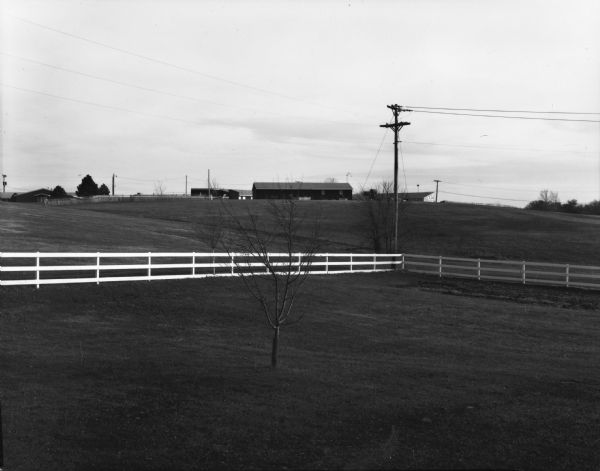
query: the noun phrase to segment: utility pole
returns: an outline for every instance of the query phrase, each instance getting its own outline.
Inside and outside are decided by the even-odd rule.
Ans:
[[[436,182],[436,194],[435,201],[437,204],[438,200],[438,186],[441,181],[442,180],[435,180],[433,181]]]
[[[116,195],[115,194],[115,178],[116,176],[113,172],[112,177],[112,196]]]
[[[7,184],[6,180],[7,176],[6,174],[2,174],[2,179],[3,179],[2,183],[3,187],[3,192],[4,194],[5,190]]]
[[[397,253],[398,249],[397,245],[398,239],[398,144],[399,142],[398,135],[403,126],[410,125],[410,122],[398,121],[398,116],[400,112],[409,112],[413,110],[410,110],[396,104],[394,105],[387,105],[388,108],[392,110],[394,117],[394,123],[389,123],[379,126],[381,127],[393,129],[395,137],[394,140],[394,204],[395,208],[394,215],[394,253]]]
[[[188,189],[187,191],[188,185],[188,178],[186,174],[185,176],[185,194],[187,197]]]

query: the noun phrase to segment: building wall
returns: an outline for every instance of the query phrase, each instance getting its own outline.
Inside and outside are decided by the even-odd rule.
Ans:
[[[343,199],[352,200],[352,190],[312,190],[302,189],[298,190],[282,189],[270,189],[266,190],[262,189],[253,189],[253,199],[300,199],[323,200],[338,200]]]

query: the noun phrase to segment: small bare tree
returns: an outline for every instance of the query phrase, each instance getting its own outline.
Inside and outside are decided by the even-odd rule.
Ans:
[[[394,246],[394,208],[395,202],[393,192],[393,182],[387,181],[383,181],[377,187],[375,191],[371,191],[362,203],[365,209],[366,218],[365,228],[366,232],[366,236],[373,250],[377,252],[392,253]],[[399,218],[407,206],[399,201]]]
[[[162,181],[157,181],[156,183],[155,181],[153,195],[162,196],[165,194],[166,187]]]
[[[230,214],[235,240],[231,242],[237,255],[228,248],[238,271],[248,292],[259,302],[267,324],[273,331],[271,358],[271,367],[276,368],[278,363],[279,341],[281,327],[294,325],[302,319],[303,313],[294,310],[302,288],[309,274],[319,244],[320,210],[309,219],[307,212],[316,209],[313,204],[301,214],[297,201],[293,200],[268,201],[266,212],[261,215],[248,211],[244,218]]]

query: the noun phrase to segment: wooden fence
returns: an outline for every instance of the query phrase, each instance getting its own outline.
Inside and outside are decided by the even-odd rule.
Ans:
[[[154,253],[75,253],[12,252],[0,254],[0,286],[49,284],[178,279],[226,276],[237,276],[253,272],[268,273],[268,269],[262,261],[248,254],[238,253],[197,253],[193,252],[177,253],[166,252]],[[434,256],[407,254],[365,254],[323,253],[313,254],[309,259],[303,254],[293,254],[291,260],[286,253],[272,253],[268,255],[271,268],[282,273],[287,270],[307,270],[312,274],[329,274],[388,271],[398,269],[409,272],[435,275],[441,277],[458,277],[509,282],[600,289],[600,267],[579,265]]]
[[[166,252],[156,253],[36,253],[14,252],[0,254],[0,286],[19,285],[32,285],[74,283],[179,279],[227,276],[236,276],[252,273],[268,273],[267,266],[257,258],[249,254],[237,253],[197,253],[193,252],[177,253]],[[361,272],[389,271],[400,265],[402,258],[402,254],[365,254],[321,253],[308,256],[297,253],[290,259],[287,253],[269,253],[269,264],[274,271],[283,273],[288,270],[307,270],[312,274],[331,274]]]
[[[600,267],[595,266],[519,261],[480,259],[403,254],[401,268],[411,272],[436,275],[440,277],[458,277],[509,282],[515,282],[524,284],[549,285],[595,289],[600,289]]]

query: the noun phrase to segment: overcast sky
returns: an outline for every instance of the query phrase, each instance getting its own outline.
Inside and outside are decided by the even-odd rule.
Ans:
[[[349,182],[356,191],[393,178],[393,133],[378,126],[392,120],[389,104],[416,107],[400,119],[412,122],[401,130],[400,189],[435,191],[434,179],[440,179],[440,199],[523,206],[545,188],[558,192],[562,201],[575,198],[584,203],[600,197],[600,4],[597,0],[492,0],[302,1],[102,0],[4,0],[2,7],[1,81],[2,133],[1,172],[7,175],[8,193],[59,185],[73,192],[85,174],[110,187],[112,174],[116,174],[116,194],[151,193],[160,186],[168,193],[184,193],[187,174],[189,188],[206,186],[207,170],[223,188],[250,189],[253,181],[293,181],[318,182],[330,177]],[[424,113],[441,108],[508,111],[502,113],[445,110],[449,112],[542,118],[546,120],[496,118]],[[512,113],[522,110],[568,112],[573,114]]]

